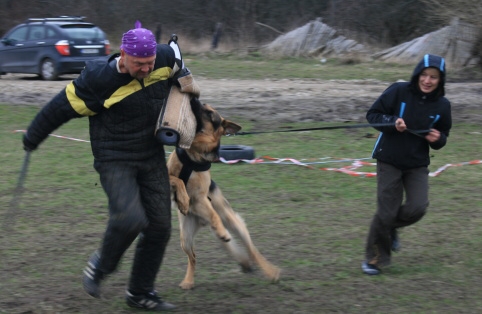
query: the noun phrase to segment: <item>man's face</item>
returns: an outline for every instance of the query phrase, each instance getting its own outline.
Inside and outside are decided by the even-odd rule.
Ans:
[[[434,68],[425,68],[421,73],[419,77],[419,87],[422,92],[427,94],[433,92],[438,86],[440,82],[440,72],[438,69]]]
[[[132,56],[127,54],[121,49],[121,57],[123,57],[125,70],[133,77],[140,80],[146,78],[153,70],[155,62],[156,55],[148,57],[143,58]]]

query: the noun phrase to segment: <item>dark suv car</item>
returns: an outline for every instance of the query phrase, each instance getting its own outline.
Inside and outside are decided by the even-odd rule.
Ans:
[[[86,61],[110,54],[110,44],[102,30],[95,25],[84,21],[84,17],[68,16],[62,16],[55,18],[31,18],[7,32],[0,40],[0,74],[13,73],[23,73],[38,74],[45,80],[56,80],[59,75],[80,73],[84,67]]]

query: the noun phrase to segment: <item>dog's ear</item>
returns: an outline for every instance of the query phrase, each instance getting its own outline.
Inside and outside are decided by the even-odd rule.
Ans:
[[[222,125],[224,129],[224,135],[233,135],[241,130],[242,128],[241,126],[231,121],[225,119],[222,121]]]

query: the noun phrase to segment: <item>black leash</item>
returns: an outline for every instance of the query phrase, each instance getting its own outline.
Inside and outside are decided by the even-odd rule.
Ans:
[[[234,135],[239,135],[258,134],[267,133],[288,132],[299,132],[303,131],[324,130],[340,129],[357,128],[376,127],[395,126],[395,124],[393,123],[379,123],[377,124],[357,124],[351,125],[329,126],[313,128],[295,129],[286,130],[264,131],[242,132],[235,133]]]
[[[430,129],[424,130],[418,130],[406,129],[406,131],[411,133],[415,135],[420,137],[425,138],[425,134],[426,136],[430,131]]]
[[[234,135],[241,135],[258,134],[268,133],[291,132],[300,132],[304,131],[325,130],[342,129],[357,128],[378,127],[395,126],[395,123],[376,123],[374,124],[359,124],[349,125],[329,126],[313,128],[295,129],[284,130],[264,131],[240,132],[233,134]],[[406,129],[406,131],[420,137],[426,137],[424,136],[431,131],[429,129],[425,130],[418,130]]]

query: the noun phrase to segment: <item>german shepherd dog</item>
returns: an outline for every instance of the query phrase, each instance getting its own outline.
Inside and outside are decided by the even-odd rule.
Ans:
[[[179,286],[183,289],[192,289],[194,285],[194,277],[196,261],[196,256],[194,250],[194,237],[201,227],[210,225],[215,234],[222,242],[231,255],[240,265],[244,272],[251,272],[255,263],[259,266],[267,278],[274,282],[278,281],[280,274],[280,269],[272,264],[263,257],[254,245],[251,239],[250,234],[243,220],[232,208],[223,195],[220,189],[211,178],[210,169],[211,163],[219,160],[220,139],[223,135],[234,134],[242,128],[235,123],[225,119],[209,105],[201,103],[198,99],[193,97],[191,101],[191,107],[196,118],[197,125],[195,137],[190,148],[186,149],[177,148],[169,157],[167,164],[170,178],[172,207],[179,209],[178,213],[180,226],[180,235],[181,247],[188,257],[188,264],[185,277]],[[230,232],[240,239],[243,247],[239,246],[231,237]]]

